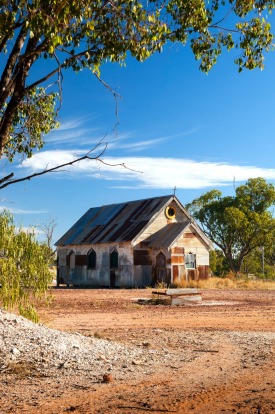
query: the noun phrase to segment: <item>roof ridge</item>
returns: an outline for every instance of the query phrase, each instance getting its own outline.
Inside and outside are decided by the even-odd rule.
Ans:
[[[127,201],[115,203],[101,205],[100,207],[112,206],[117,205],[133,203],[138,202],[142,202],[146,200],[148,200],[159,199],[166,198],[177,197],[172,194],[171,195],[159,196],[143,198],[144,199],[139,199]],[[98,208],[99,206],[95,207],[90,207],[93,208]]]

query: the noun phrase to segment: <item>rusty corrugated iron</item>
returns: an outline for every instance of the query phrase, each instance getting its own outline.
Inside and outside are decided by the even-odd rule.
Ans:
[[[157,213],[174,197],[170,195],[168,196],[158,197],[142,200],[132,201],[124,203],[115,204],[92,208],[87,211],[56,243],[57,246],[62,246],[73,244],[89,244],[130,241],[139,234],[139,233],[153,217]]]
[[[163,247],[169,248],[172,244],[183,231],[189,226],[190,222],[189,220],[183,221],[185,222],[171,223],[167,224],[165,227],[159,230],[149,237],[148,241],[146,238],[143,242],[149,241],[148,242],[147,247],[152,248],[158,249],[163,248],[165,248]]]

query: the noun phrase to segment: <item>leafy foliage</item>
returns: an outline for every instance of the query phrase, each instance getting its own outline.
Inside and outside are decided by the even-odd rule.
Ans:
[[[243,259],[258,247],[269,246],[273,243],[275,234],[275,221],[269,209],[275,202],[275,189],[273,185],[268,183],[262,178],[249,179],[246,184],[236,188],[236,192],[235,196],[222,197],[221,191],[215,190],[210,191],[196,199],[186,206],[194,217],[199,220],[207,236],[221,249],[227,260],[231,270],[235,272],[239,272],[243,263]]]
[[[35,239],[33,233],[23,231],[22,229],[16,230],[12,217],[9,213],[5,212],[0,215],[0,299],[5,309],[12,309],[17,307],[20,314],[37,322],[38,317],[34,307],[35,300],[45,298],[45,296],[52,278],[48,268],[48,249],[46,245],[40,245]]]
[[[34,150],[39,150],[44,145],[43,136],[57,126],[57,102],[61,99],[62,73],[63,69],[72,68],[76,73],[86,67],[99,77],[101,65],[107,61],[123,63],[129,54],[138,60],[143,61],[154,53],[159,52],[167,42],[189,43],[196,59],[200,60],[200,69],[207,72],[216,62],[223,49],[229,50],[234,47],[240,50],[236,62],[240,70],[244,69],[263,68],[264,52],[271,49],[274,40],[267,14],[272,12],[275,6],[274,1],[220,0],[205,1],[201,0],[150,0],[144,3],[137,0],[119,0],[115,1],[97,0],[0,0],[0,55],[2,70],[0,82],[0,155],[5,154],[11,160],[18,153],[31,157]],[[39,71],[33,72],[39,59],[47,59],[47,64],[40,67]]]
[[[241,271],[246,274],[253,274],[258,278],[271,279],[275,280],[275,258],[274,241],[271,239],[269,244],[263,247],[255,249],[246,256],[243,261]]]
[[[210,251],[209,255],[210,263],[210,269],[213,275],[215,276],[222,277],[226,277],[226,276],[229,272],[230,268],[229,267],[228,262],[222,251],[218,249],[215,249]]]

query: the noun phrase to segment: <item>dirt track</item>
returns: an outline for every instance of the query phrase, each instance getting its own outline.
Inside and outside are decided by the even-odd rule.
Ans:
[[[0,413],[43,413],[56,414],[68,412],[85,413],[111,413],[134,414],[147,412],[160,413],[245,413],[270,414],[275,412],[274,344],[275,334],[275,291],[225,291],[215,290],[203,291],[203,305],[174,307],[159,305],[139,304],[138,299],[151,297],[151,290],[105,290],[55,289],[53,293],[55,300],[49,309],[41,309],[42,321],[50,327],[70,332],[78,332],[87,336],[101,337],[133,346],[141,347],[146,346],[153,350],[158,349],[171,354],[173,363],[167,365],[163,364],[153,372],[149,372],[145,365],[143,376],[135,377],[135,368],[130,361],[128,369],[132,374],[130,382],[115,378],[109,383],[88,383],[80,382],[77,374],[72,379],[65,391],[57,382],[50,378],[24,378],[9,376],[10,383],[4,384],[5,398],[1,400]]]

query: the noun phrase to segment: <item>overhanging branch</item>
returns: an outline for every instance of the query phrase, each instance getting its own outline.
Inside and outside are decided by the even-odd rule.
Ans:
[[[91,155],[102,143],[102,139],[94,148],[89,151],[83,156],[75,159],[69,162],[61,164],[57,166],[50,168],[46,168],[42,171],[31,174],[24,177],[18,178],[14,178],[14,172],[0,179],[0,190],[5,188],[13,184],[29,180],[36,177],[49,173],[60,171],[65,167],[71,166],[75,164],[85,160],[96,161],[102,164],[113,167],[122,167],[127,170],[141,173],[141,171],[135,170],[128,167],[124,162],[115,164],[109,163],[101,158],[105,152],[107,148],[107,143],[105,143],[104,147],[98,155],[92,156]]]

